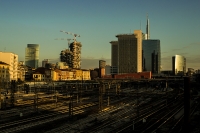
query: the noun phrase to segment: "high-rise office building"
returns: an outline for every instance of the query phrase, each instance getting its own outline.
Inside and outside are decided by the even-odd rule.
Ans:
[[[143,63],[142,67],[143,65],[143,71],[150,71],[154,74],[158,74],[160,73],[161,61],[160,43],[160,40],[143,40],[142,43],[142,52],[143,60],[142,65]]]
[[[172,57],[172,73],[175,75],[185,75],[186,73],[186,58],[183,56],[180,55],[176,55]]]
[[[39,44],[27,44],[27,48],[25,50],[25,65],[26,65],[33,68],[38,68],[39,62]]]
[[[110,42],[111,44],[111,66],[116,66],[114,67],[118,66],[118,41],[112,41]]]
[[[0,61],[4,62],[8,64],[9,64],[9,75],[8,77],[4,77],[5,80],[9,80],[9,81],[13,80],[17,80],[18,76],[17,78],[18,68],[18,55],[15,54],[10,52],[0,52]]]
[[[120,34],[115,36],[118,38],[118,73],[129,73],[142,72],[142,31],[140,30],[136,30],[135,29],[134,34]]]

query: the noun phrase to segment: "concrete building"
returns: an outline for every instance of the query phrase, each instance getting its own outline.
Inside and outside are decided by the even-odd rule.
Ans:
[[[57,62],[56,64],[56,68],[59,69],[65,69],[69,68],[69,67],[66,62]]]
[[[105,75],[103,76],[108,75],[112,75],[117,74],[117,67],[115,66],[106,65],[105,70]]]
[[[3,93],[1,93],[7,91],[5,90],[8,86],[9,72],[9,64],[8,64],[4,62],[0,61],[0,110],[2,107],[2,99],[4,99]]]
[[[27,48],[25,50],[25,65],[29,66],[33,68],[38,68],[39,66],[39,44],[27,44]]]
[[[118,38],[118,72],[119,74],[128,73],[142,72],[142,31],[140,30],[136,30],[135,29],[134,34],[119,34],[115,36]]]
[[[9,80],[9,64],[8,64],[4,62],[0,61],[0,88],[5,88],[3,86],[5,85],[3,84]]]
[[[106,61],[102,60],[99,60],[99,73],[100,77],[103,77],[105,74]]]
[[[102,60],[99,60],[99,68],[105,68],[106,64],[106,61]]]
[[[106,65],[105,68],[105,75],[111,75],[111,66],[110,65]]]
[[[111,44],[111,66],[118,66],[118,41],[112,41],[110,42]]]
[[[24,61],[20,61],[19,63],[18,61],[18,73],[17,78],[18,76],[18,81],[25,81],[25,77],[27,70],[27,66],[24,65]]]
[[[153,75],[154,74],[158,74],[160,73],[161,63],[161,57],[160,44],[160,40],[143,40],[142,43],[142,54],[143,60],[142,64],[143,68],[143,71],[151,71]]]
[[[17,80],[18,65],[18,55],[13,53],[7,52],[0,52],[0,61],[4,62],[8,64],[9,64],[9,77],[7,78],[9,81],[13,80]]]
[[[172,71],[173,75],[185,75],[186,73],[186,58],[184,56],[178,55],[176,55],[172,57]]]

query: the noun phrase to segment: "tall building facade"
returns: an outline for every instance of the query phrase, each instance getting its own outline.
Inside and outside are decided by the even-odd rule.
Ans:
[[[172,57],[172,71],[173,75],[185,75],[186,73],[186,58],[184,56],[178,55],[176,55]]]
[[[79,41],[78,43],[76,40],[74,42],[70,44],[70,51],[72,51],[72,68],[80,69],[81,67],[81,49],[82,45]]]
[[[25,65],[26,65],[33,68],[38,68],[39,62],[39,44],[27,44],[27,48],[25,50]]]
[[[8,64],[4,62],[0,61],[0,89],[5,87],[3,87],[3,86],[5,82],[7,82],[9,78],[9,64]]]
[[[106,64],[106,61],[102,60],[99,60],[99,68],[105,68]]]
[[[142,31],[140,30],[136,30],[135,29],[134,34],[120,34],[115,36],[118,38],[118,73],[122,74],[123,73],[129,73],[142,72]]]
[[[106,61],[102,60],[99,60],[99,73],[100,77],[103,77],[105,74]]]
[[[7,52],[0,52],[0,61],[4,62],[8,64],[9,64],[9,76],[5,78],[10,81],[13,80],[17,80],[18,76],[17,78],[18,70],[18,55],[13,53]]]
[[[160,44],[160,40],[143,40],[142,43],[142,54],[143,60],[142,64],[143,68],[143,71],[151,71],[153,75],[154,74],[158,74],[160,73],[161,63],[161,53]]]
[[[111,46],[111,66],[116,66],[114,67],[118,66],[118,41],[112,41],[110,42]]]

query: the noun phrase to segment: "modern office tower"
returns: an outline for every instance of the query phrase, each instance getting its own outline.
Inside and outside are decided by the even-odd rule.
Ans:
[[[118,41],[112,41],[110,42],[111,44],[111,66],[118,66]]]
[[[174,75],[185,75],[186,73],[186,58],[184,56],[178,55],[176,55],[172,57],[172,71]]]
[[[142,43],[142,48],[143,60],[142,65],[143,63],[143,71],[151,71],[153,75],[154,74],[158,74],[160,73],[161,63],[161,55],[160,44],[160,40],[143,40]]]
[[[13,53],[7,52],[0,52],[0,61],[4,62],[8,64],[9,64],[9,77],[5,77],[6,79],[10,81],[13,80],[17,80],[18,62],[18,55]]]
[[[39,62],[39,44],[27,44],[27,48],[25,50],[25,65],[26,65],[33,68],[38,68]]]
[[[46,67],[44,66],[48,63],[48,59],[44,59],[42,62],[42,67]]]
[[[115,36],[118,38],[118,73],[129,73],[142,72],[142,31],[140,30],[136,30],[135,29],[134,34],[120,34]]]

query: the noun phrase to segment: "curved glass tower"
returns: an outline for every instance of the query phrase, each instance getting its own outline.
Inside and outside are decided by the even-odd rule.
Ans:
[[[39,44],[27,44],[27,48],[25,50],[25,65],[29,66],[33,68],[38,68],[39,60]]]
[[[172,57],[172,71],[174,75],[185,75],[186,71],[186,58],[183,56],[180,55],[176,55]]]
[[[143,71],[150,71],[154,74],[158,74],[160,73],[161,61],[161,57],[160,44],[160,40],[143,40],[142,48],[143,48],[142,52],[143,58],[142,67],[143,65]]]

